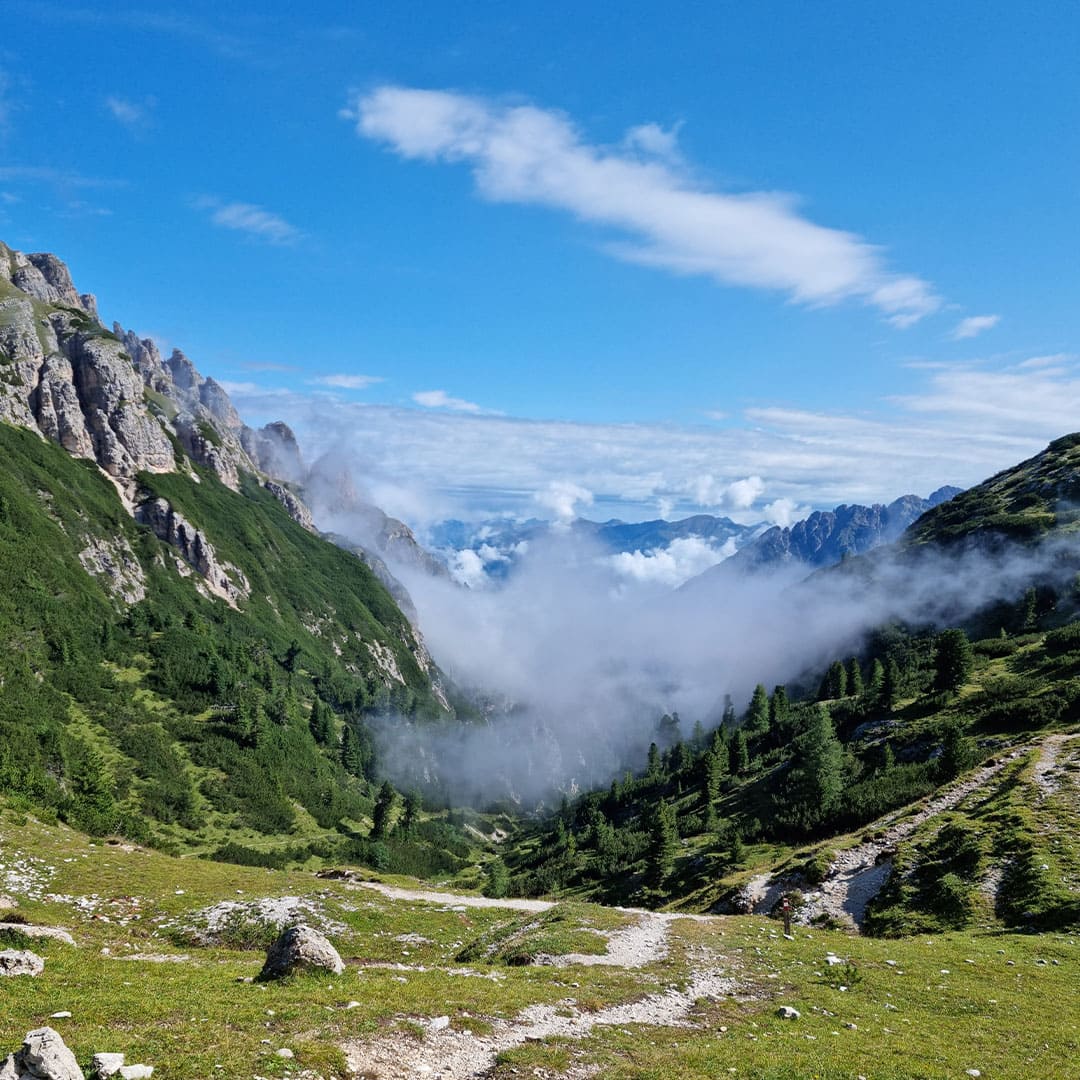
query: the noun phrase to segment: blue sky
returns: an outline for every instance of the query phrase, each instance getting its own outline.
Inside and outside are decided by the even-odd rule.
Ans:
[[[802,510],[974,482],[1080,425],[1080,310],[1076,304],[1080,242],[1080,10],[1070,3],[983,3],[832,3],[549,5],[467,4],[100,4],[31,3],[8,15],[0,48],[0,238],[22,250],[55,250],[100,300],[103,315],[190,354],[200,369],[226,383],[248,420],[289,419],[311,451],[349,455],[370,494],[410,521],[492,512],[638,517],[702,510],[783,521]]]

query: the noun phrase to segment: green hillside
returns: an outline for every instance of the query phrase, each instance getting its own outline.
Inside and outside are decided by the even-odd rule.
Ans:
[[[544,893],[694,910],[772,910],[788,894],[804,921],[855,923],[867,932],[893,935],[989,923],[1040,928],[1080,925],[1080,851],[1074,832],[1080,805],[1080,577],[1072,501],[1080,487],[1080,435],[1054,441],[1045,452],[926,513],[899,544],[820,573],[801,588],[807,593],[853,575],[870,587],[880,573],[962,572],[966,550],[975,558],[987,550],[1022,567],[1015,595],[969,608],[961,627],[936,624],[931,611],[877,628],[853,655],[838,657],[824,670],[806,673],[798,686],[758,687],[751,701],[729,706],[719,726],[685,730],[674,716],[660,718],[649,759],[605,789],[565,802],[557,816],[521,836],[503,855],[510,893]]]
[[[367,720],[381,713],[431,719],[447,716],[411,649],[412,631],[389,595],[361,560],[299,527],[276,500],[251,480],[239,494],[227,489],[210,470],[140,476],[145,498],[162,497],[202,529],[221,563],[240,570],[250,585],[249,597],[233,606],[200,590],[202,578],[125,510],[112,483],[90,462],[77,460],[30,431],[0,424],[0,575],[0,632],[7,647],[0,656],[0,782],[12,803],[55,815],[93,834],[116,833],[161,846],[248,861],[291,861],[346,852],[415,870],[455,870],[469,847],[456,832],[410,822],[412,837],[386,838],[374,855],[366,845],[378,769]]]

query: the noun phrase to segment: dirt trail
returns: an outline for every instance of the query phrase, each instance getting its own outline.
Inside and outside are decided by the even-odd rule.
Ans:
[[[877,824],[887,826],[882,836],[837,853],[825,879],[816,891],[803,893],[805,902],[796,913],[796,921],[807,924],[822,914],[861,928],[867,906],[885,884],[891,871],[891,861],[886,855],[930,818],[957,805],[968,796],[984,786],[1006,766],[1031,749],[1027,746],[1012,751],[974,772],[942,794],[930,800],[916,814],[896,822],[896,814],[890,815]],[[762,875],[752,880],[743,891],[755,914],[767,913],[795,883]]]
[[[1062,785],[1063,776],[1058,767],[1059,759],[1068,742],[1080,738],[1077,734],[1062,733],[1048,736],[1043,742],[1040,756],[1034,767],[1033,781],[1039,793],[1039,801],[1042,802],[1056,794]]]
[[[719,966],[697,969],[685,990],[674,987],[631,1002],[588,1012],[579,1010],[573,997],[550,1005],[530,1005],[512,1020],[494,1020],[489,1033],[481,1036],[447,1027],[436,1031],[430,1027],[422,1042],[400,1032],[371,1041],[352,1041],[343,1046],[350,1071],[373,1080],[384,1080],[425,1077],[431,1080],[473,1080],[487,1076],[494,1067],[499,1054],[528,1042],[555,1037],[581,1039],[597,1026],[644,1024],[672,1027],[693,1026],[688,1017],[697,1000],[704,998],[720,998],[739,991],[739,981]]]
[[[537,913],[551,909],[555,904],[550,901],[507,898],[500,899],[423,890],[416,890],[386,885],[382,883],[365,881],[356,883],[359,887],[373,890],[391,899],[419,901],[445,905],[449,907],[500,908]]]
[[[686,954],[693,967],[689,984],[683,990],[674,985],[631,1002],[593,1011],[581,1011],[572,997],[550,1005],[531,1005],[511,1020],[495,1020],[485,1036],[430,1024],[423,1041],[401,1031],[372,1040],[354,1040],[343,1045],[350,1071],[362,1077],[385,1080],[414,1077],[430,1080],[474,1080],[489,1075],[499,1054],[528,1042],[556,1036],[573,1039],[584,1038],[594,1027],[637,1023],[671,1027],[690,1026],[689,1014],[698,999],[723,997],[740,990],[740,983],[705,949],[691,947]],[[667,956],[669,927],[676,919],[711,920],[711,916],[618,909],[635,918],[629,926],[603,934],[609,941],[605,955],[576,954],[538,958],[538,963],[561,967],[576,965],[608,965],[638,969]],[[501,900],[393,887],[371,882],[361,884],[393,899],[426,901],[454,907],[503,907],[534,912],[547,910],[555,905],[547,901]]]

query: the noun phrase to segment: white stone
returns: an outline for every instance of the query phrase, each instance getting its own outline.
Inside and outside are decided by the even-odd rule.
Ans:
[[[279,1058],[286,1059],[291,1059],[295,1056],[293,1051],[289,1048],[279,1048],[275,1053]]]
[[[792,1020],[799,1019],[801,1014],[798,1010],[790,1006],[785,1005],[778,1008],[776,1015],[782,1019]]]
[[[91,1063],[92,1069],[100,1080],[106,1080],[115,1075],[124,1064],[125,1057],[124,1053],[116,1053],[105,1052],[94,1054]]]
[[[121,1067],[116,1075],[123,1080],[150,1080],[154,1070],[153,1066],[142,1064],[133,1064]]]
[[[450,1017],[445,1015],[433,1018],[429,1022],[428,1027],[430,1031],[435,1032],[445,1029],[450,1026]]]

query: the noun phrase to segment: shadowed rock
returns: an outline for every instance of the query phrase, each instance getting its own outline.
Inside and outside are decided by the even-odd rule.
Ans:
[[[262,981],[285,977],[298,971],[323,970],[340,975],[344,970],[344,963],[335,948],[323,934],[308,925],[299,925],[286,929],[269,950],[258,980]]]

